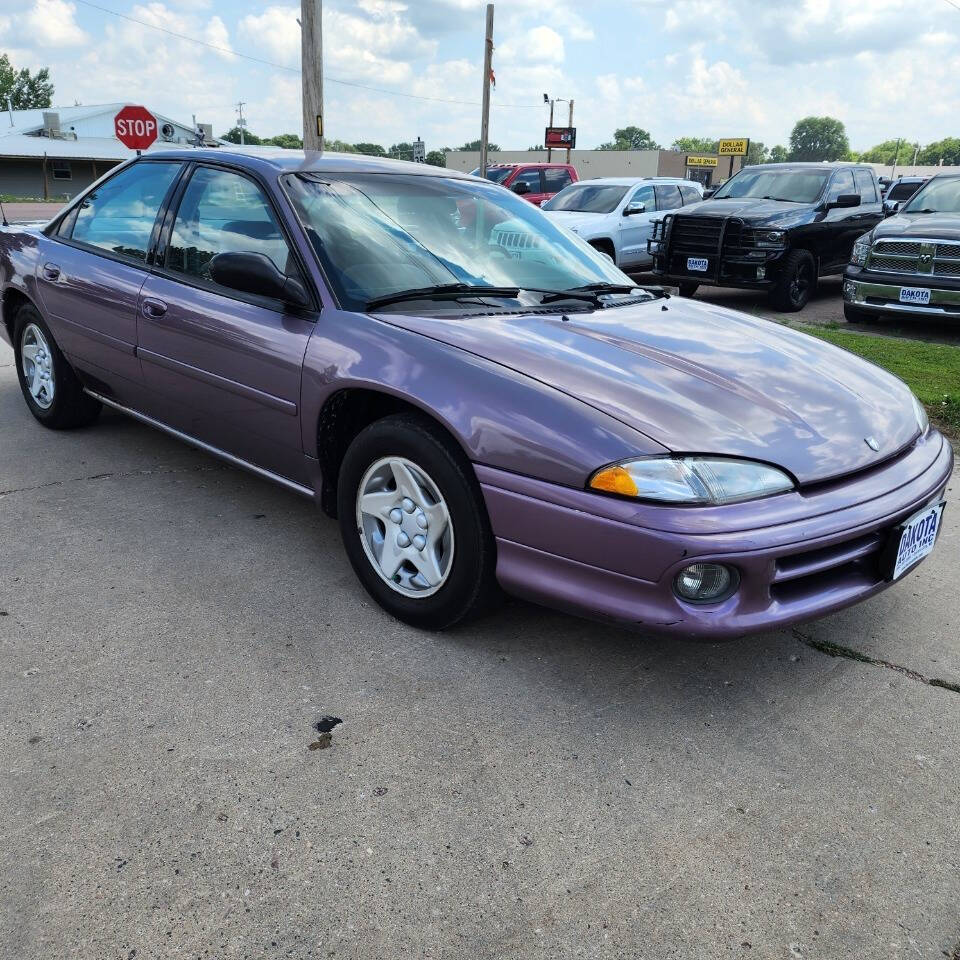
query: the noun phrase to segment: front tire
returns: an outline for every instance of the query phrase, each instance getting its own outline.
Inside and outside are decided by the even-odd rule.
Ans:
[[[449,438],[425,417],[401,413],[378,421],[361,431],[345,453],[338,480],[338,514],[344,546],[354,570],[367,592],[390,614],[414,627],[439,631],[485,611],[496,598],[495,545],[477,481],[468,460]]]
[[[850,304],[844,303],[843,309],[845,320],[849,323],[857,323],[873,321],[878,319],[878,315],[872,312],[862,310]]]
[[[17,313],[14,322],[14,342],[16,367],[22,392],[30,412],[43,425],[51,429],[70,429],[88,425],[96,420],[101,410],[101,404],[85,393],[79,380],[57,345],[45,321],[37,309],[32,304],[24,304]]]
[[[699,287],[699,284],[694,282],[680,282],[678,285],[678,292],[680,297],[690,298],[694,296]]]
[[[809,300],[816,286],[816,264],[812,255],[806,250],[795,250],[786,255],[782,263],[779,277],[776,286],[771,290],[770,298],[775,308],[787,312],[796,312],[802,310]]]

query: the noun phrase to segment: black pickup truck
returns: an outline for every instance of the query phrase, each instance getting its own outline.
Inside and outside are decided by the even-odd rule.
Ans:
[[[844,314],[850,322],[893,316],[933,319],[960,319],[960,174],[941,174],[931,179],[900,208],[899,212],[856,241],[843,283]]]
[[[844,272],[855,241],[883,220],[881,196],[874,168],[867,165],[844,163],[787,163],[746,167],[725,183],[712,198],[656,222],[648,247],[656,274],[679,287],[682,296],[691,296],[701,284],[767,290],[776,308],[786,311],[800,311],[810,298],[819,277]]]

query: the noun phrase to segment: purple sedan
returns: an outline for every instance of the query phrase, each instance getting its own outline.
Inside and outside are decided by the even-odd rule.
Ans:
[[[445,169],[342,155],[240,155],[221,150],[186,150],[141,158],[112,171],[44,227],[0,230],[1,333],[13,345],[24,398],[35,419],[51,429],[87,425],[108,405],[308,497],[339,518],[346,553],[365,588],[390,614],[419,627],[444,628],[487,607],[501,589],[553,607],[679,636],[731,637],[816,617],[870,597],[912,569],[935,545],[954,453],[902,381],[843,350],[763,320],[637,286],[605,257],[502,187]]]

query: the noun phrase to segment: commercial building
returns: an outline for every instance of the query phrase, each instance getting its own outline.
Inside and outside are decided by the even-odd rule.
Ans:
[[[135,155],[135,151],[128,149],[114,136],[114,116],[127,104],[108,104],[0,112],[0,193],[24,198],[53,199],[70,198],[83,190],[113,166]],[[148,152],[182,147],[195,141],[198,132],[190,125],[173,120],[151,110],[157,121],[159,136]],[[213,139],[211,127],[201,123],[205,144],[218,146],[223,142]]]

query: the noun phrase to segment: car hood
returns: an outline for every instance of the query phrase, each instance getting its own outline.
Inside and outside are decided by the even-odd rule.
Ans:
[[[900,213],[883,221],[875,228],[874,239],[913,236],[934,239],[947,239],[956,240],[960,231],[960,215],[953,213],[925,214],[916,213]]]
[[[686,215],[688,209],[696,215],[722,218],[727,217],[741,217],[747,222],[765,224],[786,222],[793,223],[808,218],[813,207],[809,204],[802,204],[783,201],[765,200],[761,198],[740,198],[738,199],[710,199],[685,207],[678,216]]]
[[[581,235],[588,234],[601,227],[610,215],[578,211],[553,211],[545,210],[544,213],[554,222]]]
[[[519,371],[609,414],[674,452],[722,454],[771,462],[787,470],[801,483],[820,481],[862,469],[899,451],[919,433],[910,390],[898,378],[848,352],[795,330],[697,301],[672,298],[585,313],[496,316],[484,315],[422,317],[383,313],[380,318]],[[874,438],[878,451],[868,446],[867,437]]]

